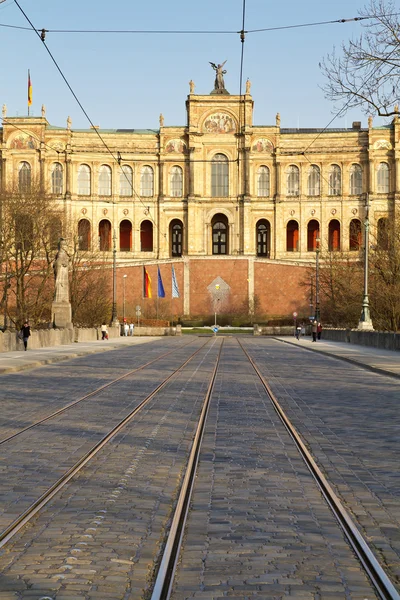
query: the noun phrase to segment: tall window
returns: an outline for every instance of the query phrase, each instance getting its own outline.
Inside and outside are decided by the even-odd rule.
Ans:
[[[354,219],[350,222],[349,235],[349,247],[350,251],[357,251],[361,248],[362,238],[361,227],[361,223],[359,219]]]
[[[329,251],[340,251],[340,243],[341,245],[340,236],[340,224],[338,220],[331,220],[329,224],[329,235],[328,239],[329,247]]]
[[[287,195],[298,196],[300,191],[300,185],[299,168],[295,165],[289,165],[286,171],[287,183]]]
[[[377,193],[389,193],[389,167],[387,163],[381,162],[378,167],[377,172]]]
[[[353,164],[350,168],[350,195],[360,195],[362,192],[362,170],[361,166],[357,164]]]
[[[63,193],[63,169],[61,163],[55,163],[52,165],[51,178],[51,182],[52,194],[56,194],[59,195]]]
[[[286,247],[287,252],[297,252],[299,249],[299,227],[298,222],[294,220],[290,220],[287,225],[287,249]]]
[[[119,192],[120,196],[131,197],[133,192],[133,174],[132,169],[129,165],[124,165],[121,169],[119,177]]]
[[[341,195],[341,168],[337,165],[331,165],[329,171],[329,183],[328,194],[335,196]]]
[[[212,255],[224,255],[228,254],[228,225],[226,217],[223,215],[217,215],[212,223]]]
[[[212,160],[211,175],[211,197],[228,197],[229,193],[229,169],[228,158],[223,154],[216,154]]]
[[[172,197],[183,197],[183,173],[182,168],[178,166],[171,167],[170,176],[170,189]]]
[[[270,172],[268,166],[260,166],[257,172],[257,197],[268,197],[270,194]]]
[[[78,195],[87,196],[91,194],[91,171],[88,165],[83,164],[79,166],[78,171],[77,184],[78,182]]]
[[[182,256],[183,227],[182,222],[176,219],[171,222],[170,229],[171,249],[171,253],[172,257],[178,257]]]
[[[384,250],[388,250],[389,244],[388,218],[379,218],[377,225],[377,245],[379,249]]]
[[[128,220],[122,220],[120,224],[119,230],[120,238],[120,251],[130,251],[132,247],[132,223]]]
[[[107,165],[102,165],[99,170],[98,188],[98,192],[100,196],[111,196],[112,183],[112,179],[111,168]]]
[[[152,222],[148,220],[144,220],[141,224],[140,231],[141,251],[148,252],[153,252],[153,226]]]
[[[257,256],[269,257],[270,253],[270,224],[267,220],[263,219],[257,222]]]
[[[309,221],[307,228],[307,251],[317,251],[317,240],[319,237],[319,222],[314,219]]]
[[[99,226],[99,249],[102,251],[107,251],[111,250],[111,222],[106,219],[100,221]]]
[[[308,196],[320,196],[320,168],[316,165],[312,165],[309,167],[308,174],[307,184],[308,192],[307,190]]]
[[[152,197],[154,194],[154,174],[153,169],[149,166],[144,166],[141,168],[140,187],[140,195],[143,197]]]
[[[81,219],[78,224],[78,244],[79,250],[89,250],[91,242],[91,227],[90,222],[86,219]]]
[[[29,193],[31,188],[31,167],[28,162],[22,161],[19,166],[18,178],[19,184],[19,193]]]

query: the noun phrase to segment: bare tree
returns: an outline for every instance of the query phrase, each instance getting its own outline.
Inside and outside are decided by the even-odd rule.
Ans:
[[[320,67],[327,80],[323,88],[326,98],[340,104],[337,108],[342,111],[354,108],[361,108],[365,114],[375,114],[385,117],[397,114],[399,97],[400,57],[400,27],[399,14],[391,0],[371,0],[370,4],[359,12],[365,32],[358,38],[341,45],[341,56],[337,55],[335,50],[322,61]]]

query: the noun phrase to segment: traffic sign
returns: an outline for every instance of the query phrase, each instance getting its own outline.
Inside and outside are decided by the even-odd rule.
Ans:
[[[298,313],[297,312],[293,312],[293,316],[295,319],[298,315]]]
[[[218,326],[214,326],[213,328],[213,332],[216,333],[218,332],[219,327]]]

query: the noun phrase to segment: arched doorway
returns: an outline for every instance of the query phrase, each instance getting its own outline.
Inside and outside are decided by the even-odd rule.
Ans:
[[[270,225],[269,220],[263,219],[258,221],[256,229],[257,243],[257,256],[270,257]]]
[[[319,222],[316,220],[310,220],[308,224],[307,231],[307,251],[312,252],[317,250],[317,240],[320,236],[319,226]]]
[[[111,225],[110,220],[104,219],[99,222],[99,245],[100,251],[111,251]]]
[[[350,221],[349,236],[349,247],[350,251],[358,251],[361,247],[362,242],[361,223],[359,219],[354,219]]]
[[[153,226],[152,222],[148,220],[144,220],[141,224],[140,233],[141,247],[141,251],[146,252],[153,252]]]
[[[181,221],[175,218],[170,225],[170,233],[171,247],[170,249],[172,257],[178,257],[182,256],[183,229],[183,225]]]
[[[297,252],[299,243],[299,227],[298,222],[294,220],[290,220],[287,225],[287,249],[286,247],[287,252]]]
[[[228,223],[227,218],[223,215],[220,214],[215,216],[212,222],[212,255],[224,255],[228,254],[229,235],[228,234]]]
[[[340,251],[340,224],[338,220],[334,219],[329,222],[329,236],[328,241],[329,247],[329,251]]]
[[[132,247],[132,223],[128,220],[122,220],[119,227],[120,235],[120,251],[131,251]]]
[[[388,250],[389,243],[388,242],[388,218],[379,218],[377,225],[377,245],[379,249],[384,250]]]

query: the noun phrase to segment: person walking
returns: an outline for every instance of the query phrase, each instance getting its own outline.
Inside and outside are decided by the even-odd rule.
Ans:
[[[298,340],[300,339],[301,329],[301,325],[299,325],[301,324],[297,325],[296,330],[296,339]]]
[[[101,327],[102,339],[103,340],[107,340],[108,338],[108,333],[107,326],[104,322]]]
[[[132,336],[134,335],[134,324],[132,321],[129,325],[129,335]]]
[[[322,330],[322,326],[320,322],[318,322],[317,327],[317,339],[320,340],[321,338]]]
[[[24,349],[26,352],[27,348],[28,340],[31,334],[30,327],[28,321],[25,321],[20,331],[20,335],[23,341],[24,345]]]
[[[318,327],[317,322],[315,319],[312,323],[312,342],[316,342],[317,340],[317,333]]]
[[[124,336],[128,336],[129,332],[129,326],[127,322],[125,322],[124,325]]]

